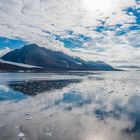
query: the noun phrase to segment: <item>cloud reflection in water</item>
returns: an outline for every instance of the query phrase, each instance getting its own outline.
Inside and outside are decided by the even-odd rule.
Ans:
[[[139,97],[140,91],[139,86],[140,84],[139,73],[121,72],[114,72],[112,73],[103,73],[95,75],[89,75],[85,76],[83,80],[79,83],[73,83],[61,89],[46,92],[46,94],[40,94],[32,98],[32,97],[17,103],[12,103],[4,102],[0,104],[1,108],[0,109],[0,119],[2,121],[0,129],[1,138],[8,140],[14,140],[20,130],[25,134],[27,140],[29,139],[40,140],[94,140],[139,140],[140,134],[140,95]],[[29,112],[30,116],[32,116],[32,120],[26,120],[25,112]],[[13,129],[18,125],[22,126],[22,130]],[[6,130],[9,133],[5,135],[1,133]]]

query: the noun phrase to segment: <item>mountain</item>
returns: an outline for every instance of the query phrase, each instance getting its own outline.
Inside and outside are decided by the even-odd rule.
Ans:
[[[64,52],[53,51],[39,46],[35,44],[28,44],[30,45],[26,45],[20,49],[16,49],[8,53],[2,57],[3,60],[8,61],[20,63],[37,66],[44,68],[42,69],[51,70],[103,70],[107,71],[116,70],[111,66],[99,61],[97,62],[89,61],[85,61],[79,58],[75,58],[63,53]]]

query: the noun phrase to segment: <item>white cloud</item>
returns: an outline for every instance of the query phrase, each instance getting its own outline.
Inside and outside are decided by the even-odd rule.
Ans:
[[[7,53],[11,51],[11,49],[7,47],[3,49],[0,49],[0,57],[1,57]]]
[[[115,37],[115,31],[105,31],[101,33],[94,31],[95,28],[101,24],[100,20],[106,21],[104,25],[105,27],[112,26],[119,24],[123,24],[125,29],[131,23],[135,23],[135,16],[126,14],[123,10],[129,7],[139,7],[134,0],[110,0],[111,4],[105,12],[96,8],[92,11],[87,10],[82,4],[84,0],[22,0],[0,0],[0,36],[10,37],[19,37],[23,39],[32,43],[36,43],[42,46],[45,46],[51,49],[56,50],[60,50],[65,52],[70,53],[64,46],[64,44],[60,42],[55,40],[53,36],[48,34],[43,31],[48,31],[52,33],[52,34],[56,34],[62,36],[68,37],[65,31],[68,30],[72,30],[76,34],[83,34],[92,38],[94,41],[86,45],[86,51],[93,51],[91,55],[84,50],[82,50],[81,56],[85,58],[105,60],[105,61],[110,63],[117,60],[119,61],[123,60],[132,61],[138,55],[134,55],[139,52],[138,48],[136,53],[134,48],[131,46],[135,43],[134,39],[138,37],[137,41],[139,41],[139,37],[138,32],[128,34],[121,37]],[[104,48],[105,52],[96,52],[98,47],[100,48]],[[78,55],[75,52],[74,55]],[[97,53],[99,55],[93,55]],[[132,57],[132,52],[134,52]]]

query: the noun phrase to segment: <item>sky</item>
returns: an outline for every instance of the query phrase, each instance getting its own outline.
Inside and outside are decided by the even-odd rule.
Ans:
[[[98,60],[103,61],[116,67],[123,66],[140,66],[140,0],[0,0],[0,56],[1,56],[13,49],[22,47],[24,44],[31,43],[35,43],[39,45],[50,49],[56,51],[63,51],[63,52],[73,56],[78,56],[82,58],[87,60],[98,61]]]

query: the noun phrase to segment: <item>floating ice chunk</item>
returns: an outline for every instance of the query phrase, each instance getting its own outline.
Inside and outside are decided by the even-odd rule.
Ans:
[[[30,115],[28,111],[27,113],[24,114],[27,116],[29,116]]]
[[[29,112],[27,112],[26,111],[25,116],[27,116],[29,117],[25,119],[27,120],[31,120],[33,118],[31,117]]]
[[[31,120],[32,118],[33,117],[30,117],[26,118],[26,120]]]
[[[52,137],[53,135],[53,133],[51,132],[46,132],[45,135]]]
[[[17,134],[19,135],[17,136],[22,138],[25,137],[25,134],[21,132],[22,133]]]

